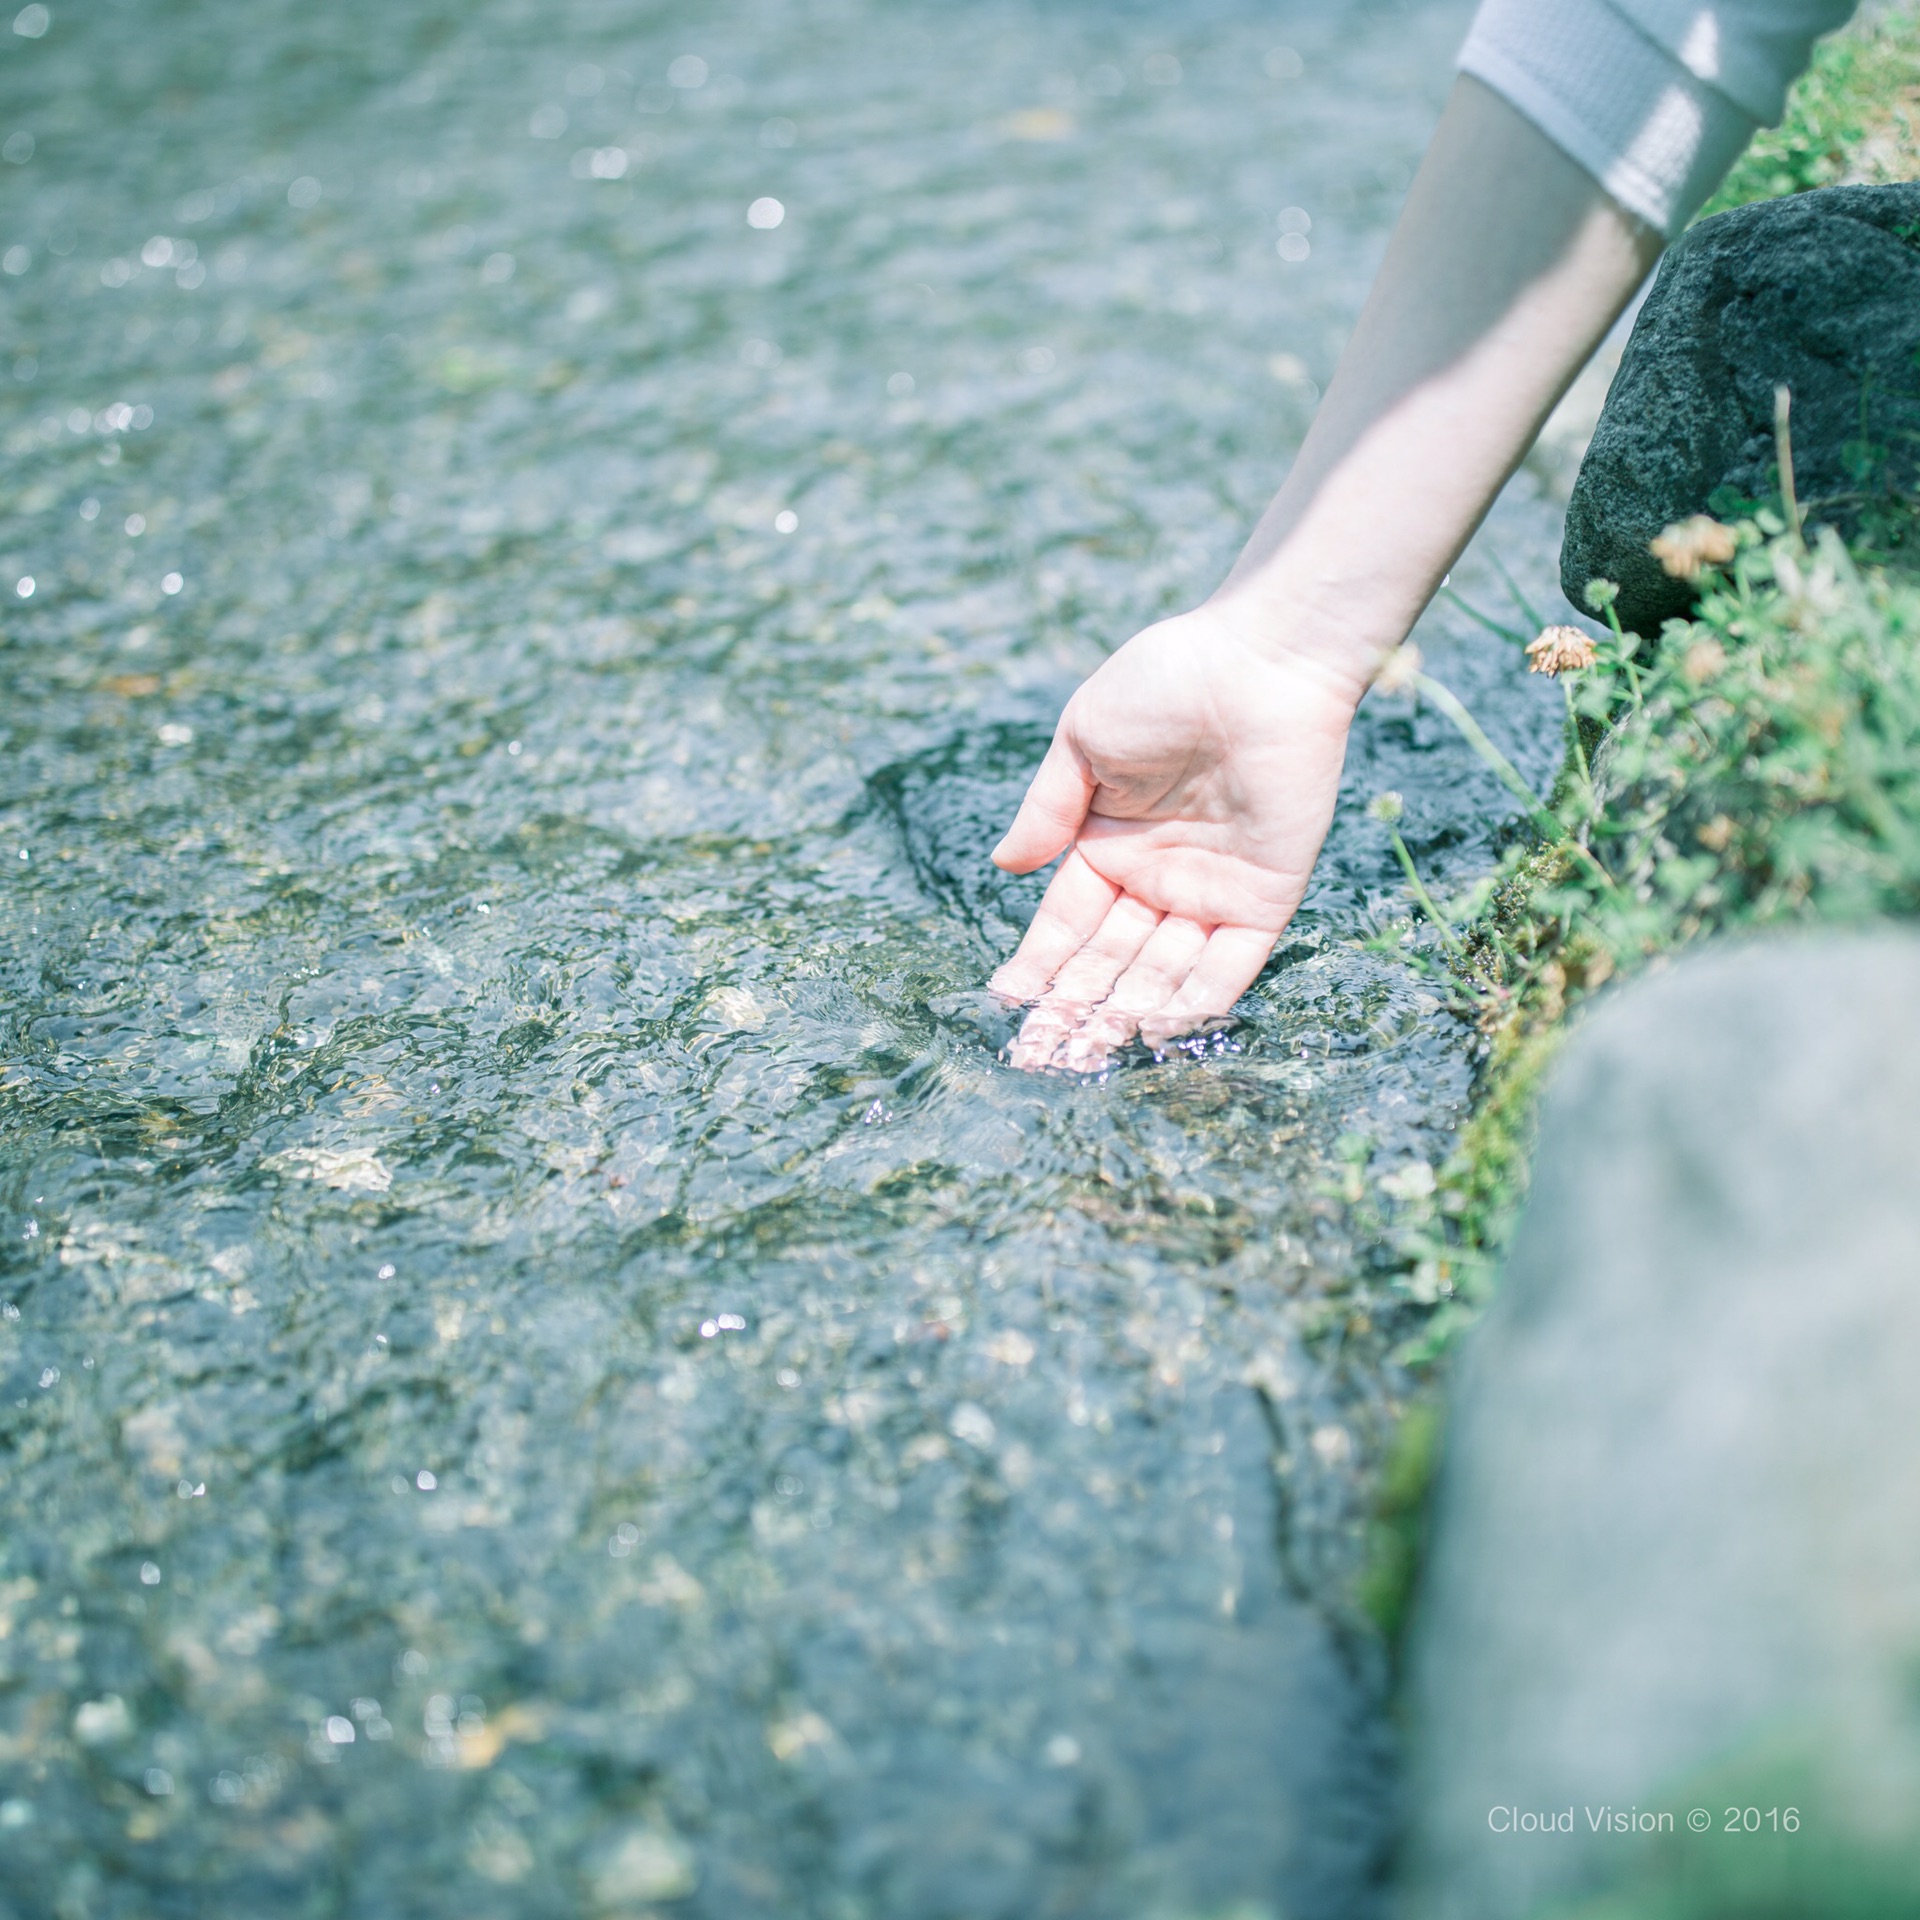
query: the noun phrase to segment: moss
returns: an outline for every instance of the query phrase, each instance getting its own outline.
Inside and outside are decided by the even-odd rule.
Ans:
[[[1398,1644],[1409,1613],[1413,1589],[1424,1553],[1427,1499],[1438,1454],[1442,1412],[1438,1398],[1420,1401],[1408,1410],[1399,1423],[1377,1488],[1366,1563],[1356,1596],[1360,1610],[1392,1647]]]
[[[1548,1908],[1537,1920],[1884,1920],[1920,1913],[1920,1835],[1913,1827],[1909,1798],[1897,1784],[1916,1758],[1914,1706],[1909,1693],[1882,1717],[1784,1725],[1701,1772],[1666,1786],[1657,1803],[1672,1812],[1672,1831],[1622,1838],[1594,1891]],[[1705,1814],[1704,1832],[1686,1824],[1685,1813],[1697,1809]]]
[[[1617,970],[1724,927],[1908,906],[1903,895],[1865,907],[1813,845],[1827,834],[1832,815],[1809,806],[1782,811],[1778,786],[1765,795],[1729,780],[1694,723],[1723,716],[1725,694],[1706,685],[1705,662],[1714,650],[1745,663],[1734,674],[1740,725],[1752,738],[1792,736],[1790,751],[1813,764],[1828,755],[1830,782],[1861,743],[1820,732],[1836,714],[1858,712],[1873,690],[1832,674],[1820,613],[1755,558],[1783,522],[1750,518],[1745,536],[1746,559],[1709,595],[1695,623],[1672,623],[1641,664],[1617,653],[1570,703],[1574,741],[1552,798],[1571,835],[1593,841],[1610,869],[1633,838],[1637,863],[1660,866],[1666,880],[1631,882],[1632,908],[1594,897],[1594,876],[1572,871],[1563,855],[1539,849],[1508,862],[1486,913],[1467,932],[1469,975],[1490,1038],[1473,1117],[1440,1181],[1441,1212],[1457,1223],[1449,1242],[1459,1293],[1473,1303],[1482,1297],[1525,1193],[1536,1098],[1572,1007]],[[1864,15],[1817,47],[1779,126],[1759,133],[1702,215],[1843,180],[1920,179],[1920,4]],[[1889,634],[1912,623],[1908,598],[1872,569],[1911,566],[1919,527],[1913,501],[1874,502],[1849,557],[1840,561],[1848,617]],[[1683,838],[1716,819],[1740,823],[1717,855],[1693,841],[1664,854],[1647,850],[1647,795],[1669,795]],[[1609,792],[1580,820],[1577,791],[1607,729],[1626,722],[1606,751]],[[1777,855],[1790,875],[1775,892],[1755,896],[1749,883]],[[1665,885],[1689,872],[1704,876],[1684,904]],[[1772,662],[1757,689],[1747,679],[1757,661]],[[1820,715],[1806,708],[1807,687],[1819,685]],[[1623,785],[1626,768],[1640,785],[1636,796]]]

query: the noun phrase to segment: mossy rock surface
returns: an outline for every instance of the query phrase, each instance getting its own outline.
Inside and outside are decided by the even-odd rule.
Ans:
[[[1778,496],[1774,390],[1789,387],[1796,488],[1809,517],[1854,537],[1875,504],[1913,490],[1920,471],[1920,184],[1830,188],[1731,210],[1699,223],[1670,251],[1638,318],[1569,503],[1561,561],[1562,588],[1577,606],[1596,576],[1620,583],[1619,615],[1625,628],[1649,635],[1691,609],[1693,588],[1663,572],[1648,545],[1666,526],[1693,514]]]

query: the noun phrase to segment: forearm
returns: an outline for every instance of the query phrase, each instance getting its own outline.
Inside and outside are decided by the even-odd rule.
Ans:
[[[1213,602],[1268,645],[1306,657],[1358,698],[1384,654],[1404,637],[1571,381],[1645,276],[1660,250],[1660,235],[1622,211],[1587,173],[1489,88],[1466,76],[1458,80],[1353,336],[1293,468]]]

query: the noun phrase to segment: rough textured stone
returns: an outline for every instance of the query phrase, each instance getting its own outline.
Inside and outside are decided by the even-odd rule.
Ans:
[[[1792,390],[1794,463],[1801,502],[1846,531],[1857,506],[1862,439],[1889,455],[1881,480],[1911,487],[1920,450],[1920,338],[1920,184],[1831,188],[1733,210],[1700,223],[1669,252],[1635,325],[1569,502],[1561,564],[1562,587],[1577,607],[1595,576],[1619,582],[1622,625],[1650,635],[1691,606],[1690,587],[1662,572],[1647,545],[1667,524],[1709,508],[1721,488],[1759,501],[1776,498],[1774,390],[1782,382]]]
[[[1413,1912],[1425,1920],[1519,1920],[1585,1897],[1623,1871],[1623,1840],[1592,1830],[1590,1808],[1665,1810],[1677,1823],[1642,1863],[1666,1887],[1699,1883],[1715,1846],[1742,1872],[1777,1845],[1776,1871],[1845,1876],[1889,1834],[1911,1881],[1920,1762],[1920,1275],[1920,941],[1904,933],[1777,942],[1702,956],[1619,996],[1573,1046],[1549,1102],[1534,1190],[1499,1299],[1464,1357],[1435,1511],[1435,1541],[1411,1644]],[[1722,1783],[1785,1753],[1826,1783],[1823,1814],[1792,1837],[1723,1839]],[[1884,1893],[1843,1902],[1831,1883],[1767,1913],[1911,1912]],[[1571,1812],[1573,1832],[1527,1836],[1493,1831],[1491,1808]],[[1603,1910],[1681,1914],[1761,1911],[1760,1906],[1665,1900]],[[1696,1841],[1685,1814],[1705,1801],[1713,1830]]]

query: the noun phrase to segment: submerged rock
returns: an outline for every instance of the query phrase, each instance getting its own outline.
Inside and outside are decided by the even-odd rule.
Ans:
[[[1336,814],[1307,895],[1265,973],[1240,1003],[1232,1033],[1187,1043],[1195,1052],[1215,1043],[1293,1058],[1359,1058],[1390,1049],[1405,1087],[1392,1102],[1397,1119],[1376,1134],[1384,1148],[1415,1150],[1399,1119],[1453,1105],[1455,1078],[1468,1072],[1469,1031],[1451,1021],[1433,1021],[1441,1002],[1405,958],[1363,943],[1383,926],[1405,924],[1405,883],[1384,828],[1367,814],[1367,802],[1388,788],[1404,796],[1400,828],[1426,882],[1444,899],[1493,868],[1502,842],[1524,817],[1512,797],[1441,713],[1403,698],[1364,701],[1350,736]],[[1020,1015],[985,990],[985,973],[1015,949],[1054,870],[1014,877],[994,867],[989,856],[1004,834],[1052,737],[1045,724],[1013,722],[973,728],[870,776],[865,808],[895,832],[917,885],[971,942],[981,971],[978,985],[928,1000],[935,1018],[998,1051],[1016,1031]],[[1543,790],[1561,753],[1557,695],[1516,658],[1484,640],[1443,646],[1432,665],[1465,698],[1527,777]]]
[[[1811,519],[1853,531],[1870,488],[1911,488],[1920,465],[1920,378],[1920,184],[1831,188],[1732,210],[1700,223],[1669,252],[1636,323],[1569,501],[1561,564],[1562,588],[1577,607],[1595,576],[1620,583],[1619,615],[1625,628],[1650,635],[1692,606],[1692,586],[1665,573],[1648,548],[1665,527],[1692,514],[1778,498],[1774,390],[1784,383],[1792,393],[1792,440],[1798,494]]]
[[[1380,913],[1404,910],[1404,881],[1386,834],[1366,813],[1367,802],[1388,788],[1404,794],[1400,829],[1428,884],[1444,894],[1491,869],[1505,838],[1524,816],[1512,797],[1441,713],[1406,699],[1375,697],[1362,703],[1350,736],[1335,817],[1302,909],[1280,954],[1369,931]],[[918,886],[969,929],[993,959],[1012,951],[1038,904],[1052,871],[1011,876],[992,866],[990,853],[1002,838],[1053,735],[1050,725],[1015,722],[969,729],[926,752],[883,768],[868,781],[868,804],[895,827]],[[1489,640],[1477,639],[1445,650],[1429,664],[1467,703],[1529,779],[1544,792],[1562,752],[1557,697]]]
[[[915,879],[926,892],[968,924],[996,952],[1010,952],[1037,907],[1050,871],[1021,877],[1006,874],[992,864],[990,854],[1004,835],[1052,736],[1051,726],[1014,722],[964,732],[933,751],[883,768],[869,783],[871,794],[897,825]]]
[[[1548,1107],[1533,1195],[1499,1297],[1463,1364],[1435,1512],[1435,1542],[1413,1644],[1415,1912],[1424,1920],[1519,1920],[1607,1891],[1628,1897],[1605,1911],[1691,1916],[1759,1910],[1737,1892],[1768,1888],[1767,1912],[1871,1914],[1920,1911],[1920,1842],[1910,1816],[1920,1771],[1920,1404],[1920,1183],[1920,939],[1884,934],[1787,942],[1703,956],[1621,997],[1575,1043]]]

